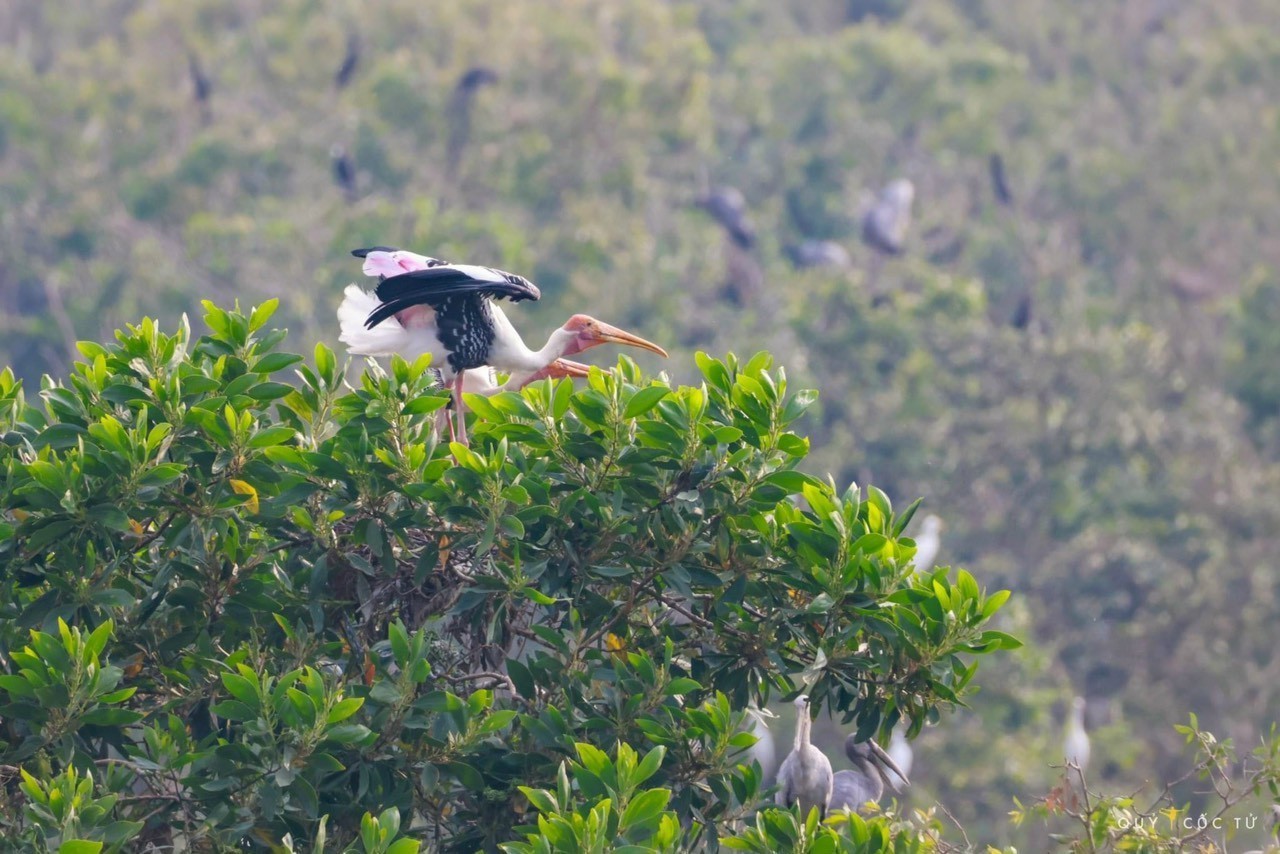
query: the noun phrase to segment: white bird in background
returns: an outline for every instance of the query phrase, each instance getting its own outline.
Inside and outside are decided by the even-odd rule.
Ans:
[[[822,268],[847,269],[852,266],[852,260],[847,250],[839,244],[832,241],[805,240],[797,244],[791,244],[784,247],[783,251],[797,268]]]
[[[905,179],[898,179],[891,182],[873,199],[869,198],[864,201],[862,220],[862,237],[867,244],[888,255],[897,255],[902,253],[911,220],[911,212],[915,191],[912,181]]]
[[[821,751],[810,743],[811,722],[808,696],[802,695],[794,701],[797,712],[796,732],[793,749],[784,760],[778,774],[777,781],[779,788],[775,798],[776,804],[787,807],[799,803],[802,813],[807,814],[811,808],[817,807],[821,816],[825,815],[832,797],[834,775],[830,761]]]
[[[912,748],[905,735],[905,725],[900,725],[893,730],[887,753],[901,771],[903,783],[907,783],[907,777],[912,771],[914,757]]]
[[[777,768],[777,762],[775,742],[762,714],[757,708],[747,707],[743,721],[744,730],[757,737],[756,743],[747,749],[744,758],[745,764],[756,763],[760,766],[761,772],[760,780],[766,781],[774,779]]]
[[[1085,701],[1083,697],[1077,696],[1073,698],[1067,724],[1067,730],[1064,745],[1064,756],[1067,763],[1073,764],[1079,768],[1081,772],[1085,771],[1089,763],[1091,747],[1089,738],[1085,729],[1084,722]]]
[[[873,740],[859,742],[855,732],[847,737],[845,743],[846,755],[854,766],[854,770],[843,770],[834,775],[833,790],[830,805],[831,811],[845,809],[860,811],[867,802],[878,802],[883,794],[886,784],[895,791],[900,791],[893,774],[907,786],[909,782],[905,772],[886,751]]]
[[[943,525],[941,518],[934,514],[929,514],[923,520],[921,533],[915,538],[916,550],[912,563],[914,571],[923,574],[929,573],[932,569],[940,550],[940,536]]]

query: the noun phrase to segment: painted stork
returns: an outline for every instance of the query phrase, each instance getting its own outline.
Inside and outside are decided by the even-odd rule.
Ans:
[[[490,396],[505,391],[517,391],[532,383],[545,378],[585,378],[589,373],[589,366],[566,359],[557,359],[548,365],[536,371],[517,371],[510,374],[505,382],[498,383],[496,373],[492,367],[486,366],[463,371],[462,392]],[[351,317],[360,322],[382,304],[376,295],[351,284],[348,288],[343,305]],[[433,261],[438,265],[442,263],[413,253],[396,251],[396,255],[401,256],[408,264],[420,261]],[[448,416],[443,410],[441,416]],[[454,424],[450,421],[451,431]]]
[[[832,798],[833,786],[833,773],[830,761],[819,749],[810,743],[811,722],[808,696],[802,695],[795,700],[797,715],[796,731],[793,749],[784,760],[778,773],[777,781],[779,788],[774,800],[778,805],[789,807],[799,802],[802,812],[807,814],[811,808],[817,807],[821,816],[825,816]]]
[[[896,792],[898,787],[890,772],[909,785],[905,772],[897,764],[874,740],[859,742],[855,734],[850,734],[845,740],[845,751],[855,770],[844,770],[834,775],[833,791],[830,803],[831,810],[845,809],[859,811],[867,802],[878,802],[882,795],[886,784]]]
[[[1090,740],[1085,729],[1084,714],[1086,703],[1083,697],[1077,696],[1072,699],[1071,709],[1068,720],[1066,736],[1064,742],[1064,757],[1067,762],[1079,768],[1082,775],[1089,763],[1091,749]]]
[[[865,201],[862,217],[862,237],[868,245],[887,255],[897,255],[902,253],[911,218],[911,210],[915,193],[914,185],[908,179],[898,179],[889,183],[878,196]]]
[[[524,277],[488,267],[445,263],[433,258],[386,247],[354,250],[352,254],[365,259],[364,272],[381,278],[376,290],[377,305],[370,310],[370,296],[357,285],[349,285],[337,312],[341,328],[340,338],[351,353],[372,356],[432,354],[433,363],[453,390],[460,440],[466,443],[465,420],[460,406],[466,371],[487,366],[515,374],[538,372],[562,356],[569,356],[606,343],[626,344],[667,356],[660,346],[586,315],[576,314],[552,334],[540,350],[531,350],[494,301],[507,298],[514,302],[539,299],[539,289]]]

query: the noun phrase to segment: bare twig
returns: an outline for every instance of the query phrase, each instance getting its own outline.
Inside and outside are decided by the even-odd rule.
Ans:
[[[954,824],[961,834],[964,841],[964,850],[972,850],[972,845],[963,826],[949,810],[943,804],[939,803],[938,806],[944,815]]]

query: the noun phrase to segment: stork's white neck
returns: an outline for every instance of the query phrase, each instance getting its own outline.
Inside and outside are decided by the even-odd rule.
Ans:
[[[534,372],[547,366],[556,359],[565,354],[575,335],[562,327],[553,332],[544,346],[536,351],[530,349],[502,311],[494,304],[493,315],[495,334],[489,357],[489,364],[498,369],[509,372],[522,371]]]

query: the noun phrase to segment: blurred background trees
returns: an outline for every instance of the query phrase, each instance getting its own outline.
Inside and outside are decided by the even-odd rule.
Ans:
[[[196,311],[196,300],[277,297],[295,337],[333,342],[339,288],[356,277],[348,248],[385,242],[525,272],[546,296],[523,314],[533,339],[581,309],[669,344],[677,371],[690,371],[692,351],[771,349],[796,381],[822,389],[809,421],[811,473],[881,486],[900,504],[919,496],[947,522],[939,563],[976,566],[983,581],[1019,593],[1003,618],[1032,645],[981,674],[971,719],[921,734],[912,799],[940,796],[977,838],[1035,845],[1003,820],[1011,797],[1050,786],[1070,696],[1085,695],[1096,744],[1090,782],[1118,790],[1179,776],[1183,763],[1173,726],[1194,710],[1207,728],[1251,746],[1280,709],[1280,659],[1274,634],[1280,587],[1274,563],[1280,536],[1280,237],[1274,213],[1280,194],[1280,7],[1262,2],[910,0],[492,3],[281,3],[112,1],[89,12],[68,4],[9,4],[0,13],[0,359],[28,380],[67,369],[75,338],[101,339],[125,319]],[[914,218],[901,256],[887,257],[861,242],[861,200],[900,176],[915,183]],[[696,200],[722,185],[743,193],[757,240],[735,251]],[[794,269],[783,247],[829,239],[849,252],[851,266]],[[731,287],[743,275],[760,276],[756,290]]]

